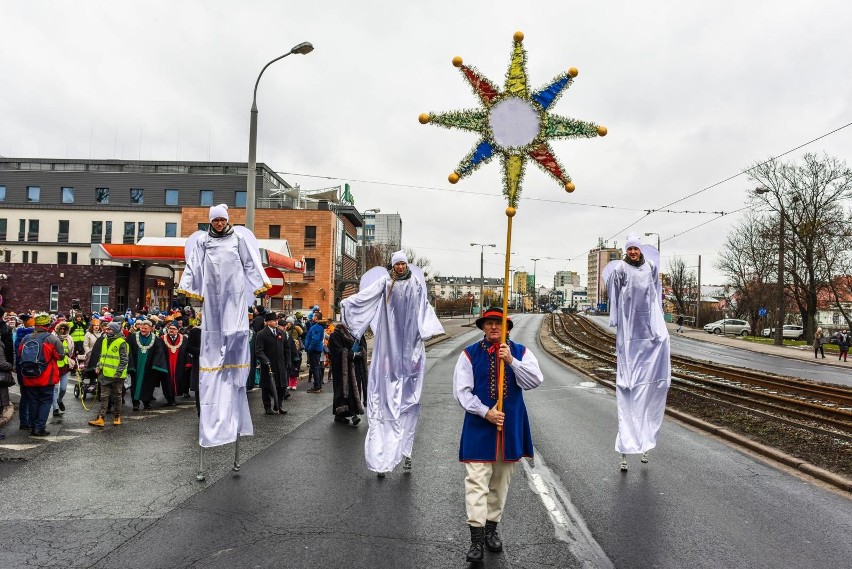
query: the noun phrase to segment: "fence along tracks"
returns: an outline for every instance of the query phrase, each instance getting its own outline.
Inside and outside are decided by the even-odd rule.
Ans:
[[[811,431],[822,432],[852,442],[852,389],[841,386],[832,386],[745,369],[719,365],[672,355],[672,388],[688,392],[694,396],[710,399],[717,403],[749,410]],[[551,330],[559,341],[590,357],[616,367],[615,337],[581,316],[552,314]],[[612,382],[601,381],[613,388]]]

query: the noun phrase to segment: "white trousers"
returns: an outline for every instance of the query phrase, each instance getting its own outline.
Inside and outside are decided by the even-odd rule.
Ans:
[[[467,473],[465,480],[465,495],[466,509],[468,518],[467,523],[473,527],[484,527],[486,521],[500,522],[514,468],[516,463],[503,461],[498,453],[497,461],[493,462],[465,462]]]

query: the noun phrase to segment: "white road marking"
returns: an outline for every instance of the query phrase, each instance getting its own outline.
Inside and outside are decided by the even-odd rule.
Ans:
[[[554,527],[557,538],[567,543],[572,554],[582,562],[582,566],[588,569],[614,569],[614,565],[591,534],[581,516],[572,503],[568,494],[547,466],[541,455],[537,451],[533,463],[525,459],[521,461],[531,489],[538,494],[549,514]]]
[[[49,442],[62,442],[74,439],[79,437],[76,435],[71,436],[57,435],[53,435],[42,437],[37,437],[31,434],[29,438],[43,440]]]
[[[93,429],[75,429],[67,428],[62,430],[65,432],[72,432],[84,434],[89,434],[93,432]]]
[[[0,444],[0,448],[5,449],[18,451],[31,449],[41,446],[38,444]]]

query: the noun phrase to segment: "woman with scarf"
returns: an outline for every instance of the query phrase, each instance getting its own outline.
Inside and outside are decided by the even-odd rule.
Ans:
[[[212,447],[236,441],[239,435],[254,435],[246,391],[251,359],[246,311],[257,295],[269,289],[271,284],[263,269],[258,243],[252,232],[244,227],[230,225],[227,204],[210,207],[209,215],[210,225],[208,231],[197,231],[188,239],[185,248],[186,266],[177,291],[203,301],[203,318],[201,322],[201,345],[198,360],[200,409],[199,444],[203,447]]]
[[[360,395],[361,389],[355,370],[353,347],[357,342],[343,323],[337,323],[328,340],[329,355],[334,394],[332,408],[335,422],[348,423],[350,418],[353,425],[360,423],[360,415],[364,413]]]
[[[663,419],[668,391],[671,381],[670,338],[662,311],[662,292],[658,269],[659,252],[651,246],[641,244],[638,235],[627,235],[625,259],[610,262],[603,271],[610,307],[609,326],[617,328],[616,337],[617,370],[616,395],[618,426],[615,449],[621,456],[620,470],[627,471],[627,454],[641,454],[641,463],[648,463],[648,452],[656,446],[657,435]]]

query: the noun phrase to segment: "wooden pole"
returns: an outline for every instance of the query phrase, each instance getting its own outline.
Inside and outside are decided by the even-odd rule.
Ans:
[[[507,337],[508,288],[510,273],[512,222],[513,218],[516,212],[515,208],[510,206],[506,208],[507,224],[507,232],[506,249],[504,273],[503,300],[503,309],[501,339],[501,344],[506,343]],[[498,365],[498,389],[497,410],[502,412],[503,408],[504,376],[504,361],[500,359]],[[498,431],[503,429],[498,425]]]

